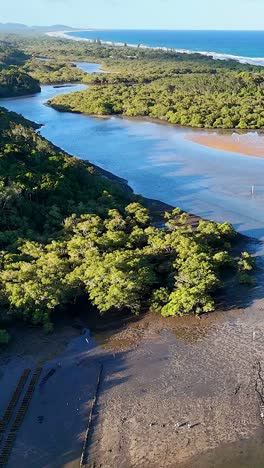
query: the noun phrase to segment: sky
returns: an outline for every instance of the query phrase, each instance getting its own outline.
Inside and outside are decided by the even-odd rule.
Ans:
[[[88,28],[129,29],[231,29],[264,30],[264,0],[0,0],[0,22],[18,22],[30,25],[40,25],[63,24],[75,27]]]

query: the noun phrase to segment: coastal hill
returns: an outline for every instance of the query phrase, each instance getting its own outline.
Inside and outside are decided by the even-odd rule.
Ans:
[[[7,32],[25,33],[28,32],[41,32],[41,33],[57,31],[63,31],[68,30],[66,31],[75,30],[81,30],[81,28],[74,28],[66,25],[62,25],[40,26],[29,26],[24,24],[18,23],[0,23],[0,31]]]

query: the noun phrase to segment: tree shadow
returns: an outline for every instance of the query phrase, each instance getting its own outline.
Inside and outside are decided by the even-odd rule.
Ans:
[[[93,409],[94,401],[114,387],[121,385],[129,379],[129,375],[126,362],[128,352],[121,352],[114,355],[103,351],[99,346],[92,346],[86,350],[84,338],[81,334],[79,339],[83,341],[83,348],[82,352],[77,345],[72,349],[66,349],[65,353],[52,361],[48,361],[43,367],[42,373],[24,420],[17,434],[17,438],[8,463],[8,468],[17,467],[18,459],[20,468],[49,468],[58,468],[64,466],[75,468],[80,467],[80,460],[91,411],[94,410],[94,415],[90,429],[92,435],[101,409],[97,403]],[[98,386],[98,376],[102,365],[102,375]]]
[[[70,311],[72,326],[81,332],[88,328],[98,345],[105,344],[108,340],[121,331],[129,324],[140,322],[147,312],[146,310],[142,310],[140,314],[136,315],[127,309],[119,310],[112,310],[109,312],[103,314],[99,312],[97,308],[91,305],[85,297],[80,297]]]

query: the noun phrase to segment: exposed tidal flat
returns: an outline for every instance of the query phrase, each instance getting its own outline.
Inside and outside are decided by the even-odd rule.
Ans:
[[[255,387],[259,384],[257,362],[263,362],[263,287],[247,296],[247,304],[228,311],[214,313],[199,319],[192,317],[165,319],[153,313],[132,319],[125,317],[116,321],[114,317],[93,322],[84,307],[80,320],[64,320],[63,326],[56,326],[55,334],[48,336],[38,330],[16,330],[16,339],[7,352],[1,354],[1,380],[5,390],[5,397],[0,399],[2,411],[6,406],[8,397],[15,388],[16,377],[24,368],[36,365],[36,357],[43,367],[27,416],[21,428],[7,467],[17,467],[17,459],[21,468],[50,467],[78,468],[89,415],[96,388],[96,383],[101,364],[103,369],[89,444],[89,467],[113,468],[117,466],[158,468],[162,466],[174,468],[212,467],[259,468],[263,467],[263,424],[260,417],[259,402]],[[234,305],[238,302],[239,291],[234,291]],[[263,285],[263,274],[257,279]]]
[[[213,148],[231,152],[236,153],[262,158],[264,157],[264,132],[246,132],[240,133],[236,131],[223,132],[217,131],[199,132],[199,130],[191,134],[186,136],[193,142]]]
[[[151,314],[132,319],[124,317],[122,325],[117,326],[114,319],[107,324],[102,319],[90,324],[84,313],[79,321],[57,329],[55,337],[46,337],[41,333],[26,331],[1,358],[2,381],[9,395],[14,386],[14,378],[20,370],[35,363],[37,358],[44,363],[41,377],[8,466],[33,467],[60,467],[77,468],[100,365],[104,366],[95,412],[96,416],[89,444],[89,466],[106,468],[118,466],[148,468],[172,467],[263,467],[263,426],[260,416],[258,396],[255,389],[259,377],[256,364],[264,360],[263,271],[261,267],[257,272],[258,285],[252,290],[232,290],[232,303],[223,305],[217,312],[201,318],[190,317],[167,319]],[[89,161],[126,179],[135,191],[147,197],[158,199],[211,219],[231,221],[240,232],[263,240],[264,234],[264,210],[263,159],[199,145],[188,138],[197,133],[191,129],[177,128],[146,121],[116,118],[100,119],[78,114],[60,113],[44,104],[47,100],[57,94],[82,89],[83,84],[72,87],[57,88],[43,85],[41,94],[23,98],[2,100],[1,105],[43,125],[39,130],[42,135],[68,152]],[[261,253],[263,244],[252,241],[250,247],[253,253]],[[256,188],[252,195],[252,184]],[[54,346],[55,339],[59,346]]]

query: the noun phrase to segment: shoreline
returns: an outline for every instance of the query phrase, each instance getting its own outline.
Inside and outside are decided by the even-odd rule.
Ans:
[[[166,211],[174,209],[179,206],[169,204],[158,199],[146,197],[140,193],[136,193],[130,185],[128,180],[115,174],[114,173],[99,166],[88,160],[81,160],[89,166],[93,167],[98,175],[118,184],[125,191],[141,199],[140,203],[142,203],[149,211],[154,223],[162,223],[164,220],[163,215]],[[241,233],[236,230],[237,238],[237,244],[242,243],[244,249],[252,244],[261,245],[262,241],[255,237]],[[189,214],[192,225],[198,224],[199,220],[209,221],[217,223],[217,221],[197,215],[192,211],[181,210],[184,212]],[[41,135],[41,137],[48,141],[53,146],[55,150],[64,152],[70,157],[80,159],[79,157],[64,150],[52,142]],[[102,116],[91,116],[90,117],[99,118]],[[131,121],[138,118],[130,117]],[[163,123],[158,120],[157,123]],[[108,118],[112,116],[104,116]],[[62,110],[57,112],[63,112]],[[124,118],[121,115],[120,118]]]
[[[137,116],[133,117],[120,114],[103,115],[93,114],[71,110],[64,110],[54,107],[48,103],[44,104],[49,106],[59,112],[71,112],[69,113],[84,115],[91,118],[100,119],[107,119],[116,118],[133,121],[148,122],[164,126],[172,127],[186,132],[184,138],[194,144],[226,152],[231,152],[243,156],[253,158],[264,159],[264,140],[263,143],[263,149],[258,148],[255,152],[256,144],[251,144],[231,141],[234,136],[244,138],[256,135],[255,138],[264,138],[264,129],[249,129],[239,130],[235,128],[231,129],[223,129],[203,128],[184,126],[170,123],[162,119],[154,118],[143,116]],[[198,134],[196,135],[190,135],[190,131]],[[201,131],[206,134],[202,136]]]
[[[199,320],[192,316],[164,318],[152,312],[127,321],[125,317],[120,327],[110,318],[106,318],[107,328],[101,317],[95,318],[87,317],[84,310],[72,321],[66,318],[55,330],[53,335],[46,336],[42,331],[19,328],[16,332],[18,338],[2,355],[0,363],[5,382],[10,381],[10,376],[28,366],[33,367],[37,357],[43,364],[43,371],[39,386],[42,398],[34,398],[19,434],[19,443],[14,448],[10,458],[10,468],[15,467],[18,458],[22,468],[32,468],[42,463],[60,465],[66,446],[71,451],[66,463],[69,468],[78,468],[88,414],[96,380],[98,364],[103,363],[103,375],[98,395],[97,416],[92,426],[89,455],[90,465],[114,468],[118,465],[160,468],[165,458],[167,467],[202,468],[232,466],[238,457],[240,467],[261,466],[255,462],[263,459],[262,422],[259,413],[259,405],[255,389],[256,376],[253,367],[256,359],[263,359],[262,336],[264,325],[261,307],[263,300],[258,298],[257,303],[241,304],[204,316]],[[55,406],[60,408],[62,428],[65,418],[75,422],[70,431],[62,430],[56,444],[48,434],[52,434],[58,415],[53,416]],[[67,433],[80,435],[68,440]],[[11,384],[7,384],[6,393],[11,394]],[[30,457],[24,450],[25,445],[31,450]],[[43,419],[42,427],[38,421],[40,414]],[[0,405],[4,408],[4,395],[0,401]],[[30,430],[34,424],[34,438]],[[254,341],[254,332],[260,342]],[[60,394],[65,386],[68,391]],[[247,449],[252,442],[254,449]],[[249,455],[251,464],[246,464]],[[260,272],[260,281],[264,275]]]
[[[69,110],[55,109],[59,112],[68,112],[76,114],[84,115],[91,118],[100,119],[104,119],[117,118],[131,121],[148,122],[181,130],[186,131],[184,138],[198,145],[227,152],[232,152],[243,156],[252,157],[260,159],[264,159],[264,140],[263,143],[263,149],[258,148],[256,153],[252,150],[255,146],[254,142],[250,145],[244,143],[232,141],[226,141],[234,137],[243,139],[251,136],[264,139],[264,129],[242,129],[232,128],[228,129],[218,128],[204,128],[185,126],[171,123],[163,119],[160,119],[147,116],[136,116],[134,117],[121,114],[101,115]],[[64,88],[73,87],[79,84],[85,84],[81,82],[73,82],[69,83],[42,83],[41,86],[50,86],[56,88]],[[32,95],[13,96],[8,98],[14,100],[31,96]],[[44,125],[41,124],[37,124],[32,122],[40,128]],[[189,135],[190,131],[198,134],[196,135]],[[46,102],[45,105],[49,107],[55,108]],[[224,142],[217,141],[221,139],[227,139]],[[0,100],[0,108],[1,106],[1,98]]]
[[[170,52],[186,54],[190,55],[195,54],[211,57],[215,60],[224,60],[228,61],[231,60],[239,62],[239,63],[264,67],[264,57],[254,57],[238,56],[230,54],[226,54],[212,51],[195,51],[186,49],[182,49],[172,48],[160,46],[149,46],[142,44],[139,45],[127,43],[128,47],[156,50],[162,50],[166,52]],[[71,31],[62,31],[46,32],[45,34],[51,37],[70,40],[78,41],[85,41],[90,43],[94,43],[94,39],[92,39],[81,37],[77,37],[70,35],[70,33],[77,32],[91,32],[96,30],[90,29],[85,30]],[[106,45],[110,45],[116,47],[120,47],[125,45],[122,43],[111,41],[101,41],[102,44]]]
[[[158,222],[159,223],[163,222],[163,215],[165,211],[171,210],[178,205],[172,205],[155,198],[145,197],[140,193],[136,193],[130,185],[128,180],[115,174],[114,173],[99,166],[88,160],[83,161],[88,166],[92,166],[95,170],[97,174],[119,185],[125,191],[132,194],[141,199],[141,203],[150,211],[154,223]],[[261,244],[261,240],[253,236],[247,235],[236,231],[237,235],[237,240],[238,242],[242,241],[245,245],[253,243],[257,244]],[[214,220],[195,214],[192,210],[188,211],[192,224],[196,224],[201,220],[216,222]],[[178,127],[158,119],[143,118],[135,117],[128,117],[128,120],[151,121],[162,125],[166,125]],[[40,134],[43,139],[48,141],[56,151],[62,151],[70,157],[80,159],[76,155],[69,153]],[[36,133],[42,127],[46,124],[39,124],[33,121],[26,119],[35,131]],[[102,118],[103,116],[84,114],[81,115],[88,115],[95,118]],[[186,128],[187,132],[184,138],[188,138],[188,127],[181,127],[182,129]],[[80,112],[66,111],[59,110],[58,112],[67,112],[78,113]],[[115,117],[122,119],[127,118],[121,115]],[[105,118],[112,118],[108,114]],[[45,105],[50,106],[46,102]],[[14,99],[18,99],[16,96]],[[1,105],[1,99],[0,101],[0,107]]]
[[[149,122],[178,129],[185,131],[184,139],[188,140],[196,144],[217,150],[220,150],[226,152],[232,152],[242,156],[253,157],[260,159],[264,159],[264,129],[242,129],[232,128],[228,129],[216,128],[204,128],[185,126],[171,123],[165,120],[146,116],[137,116],[133,117],[120,114],[118,115],[103,115],[105,116],[87,114],[85,113],[79,113],[83,115],[96,118],[109,118],[113,117],[128,120],[143,122]],[[252,136],[256,136],[258,138],[263,138],[263,150],[257,149],[262,152],[258,154],[252,152],[246,143],[237,143],[237,149],[231,146],[231,142],[226,141],[221,145],[217,143],[217,139],[231,139],[235,136],[237,138],[244,138]],[[62,111],[55,109],[59,112],[69,112],[76,113],[73,111]],[[251,145],[252,149],[256,147],[253,142]],[[191,132],[198,133],[194,135],[190,135]],[[205,141],[206,139],[211,141]]]
[[[235,153],[243,156],[252,157],[260,159],[264,159],[264,138],[260,136],[257,132],[248,132],[244,134],[240,134],[236,132],[223,134],[212,132],[211,136],[209,133],[210,132],[203,134],[197,130],[197,134],[190,135],[186,134],[185,139],[199,145],[218,150]],[[254,142],[250,142],[250,137],[254,137]],[[263,142],[256,140],[259,139],[263,138]]]
[[[202,316],[200,320],[193,316],[165,318],[150,313],[135,319],[119,328],[109,326],[106,331],[96,328],[89,334],[89,322],[83,322],[77,317],[60,331],[56,330],[55,335],[45,336],[43,332],[27,331],[12,347],[11,352],[6,352],[1,361],[2,380],[10,382],[5,393],[11,396],[11,376],[27,366],[33,366],[38,358],[44,361],[42,375],[10,458],[10,468],[15,467],[19,458],[21,468],[31,468],[42,465],[67,466],[71,468],[78,468],[90,406],[94,393],[98,364],[103,363],[103,373],[96,404],[96,417],[93,421],[89,450],[89,464],[103,467],[130,466],[159,468],[163,466],[189,468],[193,466],[208,468],[217,460],[218,468],[233,464],[238,456],[241,468],[249,453],[251,466],[258,466],[256,461],[263,460],[263,447],[261,435],[262,425],[255,389],[256,375],[253,367],[257,359],[263,360],[263,340],[264,326],[262,308],[263,269],[259,274],[259,287],[249,294],[245,304],[239,302],[241,289],[232,290],[232,303],[227,311],[223,308],[216,312]],[[126,180],[87,161],[87,165],[95,167],[98,172],[130,189]],[[247,440],[256,442],[257,448],[248,452]],[[250,238],[239,234],[240,238],[248,242]],[[225,447],[233,443],[231,454]],[[3,394],[0,404],[6,406]],[[49,141],[55,148],[68,153]],[[90,317],[84,304],[83,312]],[[257,239],[252,248],[261,243]]]

